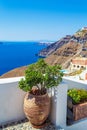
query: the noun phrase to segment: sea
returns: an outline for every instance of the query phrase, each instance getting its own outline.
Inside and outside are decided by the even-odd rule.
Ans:
[[[48,46],[45,44],[41,44],[38,42],[4,42],[0,44],[0,75],[1,75],[15,68],[22,67],[20,66],[25,66],[36,62],[40,57],[39,57],[36,55],[40,52],[39,51],[46,47]]]

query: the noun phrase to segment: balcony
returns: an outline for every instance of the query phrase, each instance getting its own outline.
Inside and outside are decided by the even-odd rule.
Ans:
[[[19,80],[23,77],[15,77],[17,78],[12,78],[0,79],[0,130],[20,130],[31,130],[32,128],[32,127],[28,121],[25,117],[25,115],[23,109],[23,100],[26,93],[19,89],[18,86],[18,84]],[[48,122],[48,126],[42,129],[45,130],[51,130],[52,127],[52,130],[74,130],[78,129],[79,130],[83,129],[86,130],[87,128],[87,119],[80,120],[79,122],[75,122],[73,125],[69,126],[68,127],[66,123],[67,111],[67,90],[70,88],[76,87],[77,88],[83,88],[87,89],[87,82],[81,81],[76,79],[72,79],[68,77],[64,77],[63,80],[63,82],[57,87],[52,89],[52,90],[53,91],[49,90],[49,94],[51,97],[51,111],[49,117],[50,122]],[[59,127],[60,126],[62,127]]]

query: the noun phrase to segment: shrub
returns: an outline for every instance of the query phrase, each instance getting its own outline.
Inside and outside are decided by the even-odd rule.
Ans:
[[[46,63],[45,62],[43,59],[40,59],[39,61],[33,64],[29,65],[28,69],[25,71],[25,79],[21,79],[21,81],[19,83],[19,87],[23,90],[27,92],[27,91],[31,92],[34,94],[39,94],[37,95],[41,94],[44,94],[46,92],[46,88],[55,87],[53,86],[58,86],[58,85],[62,80],[63,73],[59,70],[61,70],[61,66],[57,65],[51,66]],[[32,90],[33,86],[36,86],[38,90],[37,91],[33,91],[33,93]]]
[[[77,103],[83,102],[87,100],[87,90],[83,89],[79,89],[73,88],[74,89],[69,89],[68,92],[68,97],[69,95],[72,99],[74,104],[79,104]]]

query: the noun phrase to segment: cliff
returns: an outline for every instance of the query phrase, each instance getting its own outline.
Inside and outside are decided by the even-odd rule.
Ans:
[[[86,43],[87,39],[87,29],[83,28],[79,30],[75,33],[75,34],[71,36],[72,35],[67,35],[59,40],[60,41],[55,41],[57,42],[53,43],[46,48],[40,51],[38,55],[41,56],[46,57],[50,55],[51,54],[64,45],[70,42],[73,42],[82,44]]]
[[[61,66],[64,68],[65,68],[69,67],[71,59],[78,56],[87,57],[87,30],[85,30],[84,28],[78,31],[73,35],[71,36],[69,35],[67,39],[67,36],[63,38],[55,43],[52,44],[45,49],[40,52],[41,53],[39,54],[44,56],[45,54],[46,58],[45,61],[50,64],[52,65],[57,64],[63,65]]]
[[[40,51],[38,55],[44,57],[46,57],[53,53],[55,51],[63,45],[67,43],[68,43],[71,38],[71,36],[69,35],[65,37],[54,43],[53,43],[48,46],[46,46],[48,47]]]

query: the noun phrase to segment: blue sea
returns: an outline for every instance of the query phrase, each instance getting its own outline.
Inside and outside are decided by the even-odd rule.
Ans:
[[[39,42],[2,42],[4,43],[0,44],[0,75],[1,75],[15,68],[23,66],[28,65],[37,61],[39,57],[35,55],[38,54],[39,51],[47,46],[48,45],[44,45],[37,43]]]

